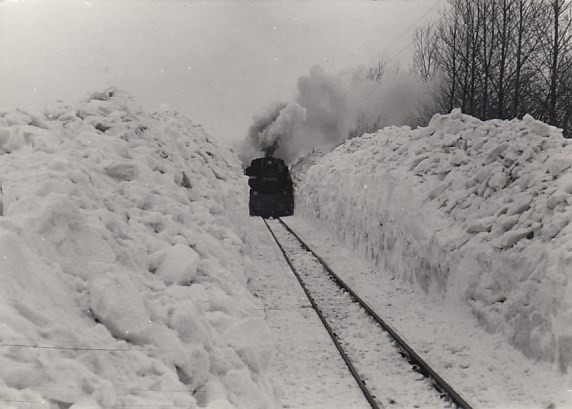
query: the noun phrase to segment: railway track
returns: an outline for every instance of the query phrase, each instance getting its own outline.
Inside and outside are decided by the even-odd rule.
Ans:
[[[327,264],[304,243],[302,239],[280,219],[276,220],[264,220],[266,225],[317,313],[366,399],[373,409],[386,408],[451,408],[472,409],[470,405],[434,370],[384,321],[351,289],[337,276]]]

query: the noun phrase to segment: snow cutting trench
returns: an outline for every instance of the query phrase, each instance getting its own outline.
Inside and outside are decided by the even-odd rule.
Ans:
[[[348,292],[342,289],[330,276],[319,260],[302,246],[296,237],[291,234],[279,221],[269,220],[267,225],[282,247],[285,254],[300,277],[310,295],[332,331],[335,338],[344,350],[355,369],[349,369],[357,372],[357,381],[365,386],[373,398],[372,407],[413,408],[442,408],[455,406],[449,399],[443,398],[426,377],[415,370],[405,358],[394,340],[353,298]]]

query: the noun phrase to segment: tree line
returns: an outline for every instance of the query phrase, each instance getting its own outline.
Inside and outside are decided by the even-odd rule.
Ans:
[[[435,110],[446,112],[459,106],[464,112],[484,120],[494,118],[520,118],[527,113],[550,124],[563,128],[566,137],[572,137],[572,0],[448,0],[449,4],[437,22],[418,29],[415,34],[414,72],[424,81],[439,81]]]

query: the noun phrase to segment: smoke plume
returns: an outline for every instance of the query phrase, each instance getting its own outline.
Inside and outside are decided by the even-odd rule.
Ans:
[[[290,164],[294,162],[300,157],[314,150],[329,152],[349,138],[376,131],[384,126],[395,125],[403,125],[416,126],[421,124],[424,109],[431,103],[429,92],[430,84],[422,84],[410,74],[402,73],[397,70],[380,72],[373,76],[371,70],[360,68],[346,73],[328,74],[319,66],[314,66],[307,75],[298,78],[297,90],[295,101],[273,105],[265,114],[256,117],[241,148],[241,158],[246,167],[254,157],[273,156],[281,158]]]
[[[261,130],[255,128],[257,141],[267,156],[273,156],[283,138],[292,137],[296,132],[299,126],[304,123],[306,116],[306,110],[295,102],[280,107],[278,111],[273,113],[272,117],[276,116],[273,121]]]

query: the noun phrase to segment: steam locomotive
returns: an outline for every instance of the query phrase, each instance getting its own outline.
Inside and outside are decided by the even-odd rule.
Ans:
[[[275,217],[280,217],[293,215],[294,207],[294,203],[293,184],[287,167],[283,160],[269,156],[267,157],[254,159],[248,168],[246,168],[245,173],[249,178],[250,193],[249,208],[249,212],[251,216],[260,216],[264,218]]]

